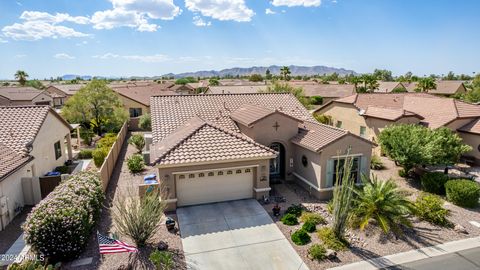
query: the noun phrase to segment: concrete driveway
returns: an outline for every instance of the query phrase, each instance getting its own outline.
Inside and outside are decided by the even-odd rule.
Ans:
[[[261,205],[256,200],[250,199],[178,208],[177,212],[183,247],[189,269],[210,270],[254,269],[267,270],[309,270],[307,267]]]

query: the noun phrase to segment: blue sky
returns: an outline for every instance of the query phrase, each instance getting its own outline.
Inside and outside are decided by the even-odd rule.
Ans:
[[[480,15],[480,1],[468,0],[297,0],[0,0],[0,78],[12,78],[16,70],[21,69],[27,71],[33,79],[68,74],[119,76],[149,76],[190,71],[268,65],[322,65],[347,68],[360,72],[370,72],[377,68],[387,68],[400,75],[410,70],[419,75],[435,73],[440,74],[450,71],[469,74],[480,71]]]

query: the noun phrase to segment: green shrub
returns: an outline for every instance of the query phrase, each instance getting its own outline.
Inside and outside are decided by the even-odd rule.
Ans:
[[[94,134],[91,130],[87,129],[82,129],[80,132],[80,136],[84,144],[89,146],[90,145],[91,145]]]
[[[113,133],[106,133],[104,137],[99,140],[96,145],[97,148],[111,148],[116,141],[117,137],[117,135]]]
[[[308,221],[304,223],[302,227],[302,230],[306,230],[304,231],[311,233],[315,231],[316,229],[316,225],[315,223],[311,221]]]
[[[153,252],[152,252],[149,257],[150,261],[154,264],[157,270],[168,270],[173,269],[174,264],[173,257],[171,253],[167,251],[161,251],[157,250]]]
[[[96,148],[92,153],[94,163],[97,168],[100,168],[102,165],[110,149],[108,148]]]
[[[135,173],[139,172],[143,170],[145,166],[144,160],[142,156],[138,154],[135,154],[133,155],[127,159],[127,165],[130,172]]]
[[[312,222],[316,225],[321,224],[326,224],[326,221],[324,217],[317,213],[303,211],[301,217],[300,215],[300,220],[305,223],[308,222]]]
[[[385,168],[383,163],[378,155],[372,155],[371,160],[370,168],[374,170],[381,170]]]
[[[139,120],[139,127],[144,130],[151,130],[151,118],[150,114],[147,113],[142,115]]]
[[[321,96],[314,96],[310,97],[310,103],[314,105],[322,105],[323,103],[323,97]]]
[[[58,263],[54,265],[48,264],[50,265],[45,265],[41,262],[39,261],[25,260],[23,262],[19,263],[14,263],[8,266],[7,270],[53,270],[60,269],[62,263]]]
[[[461,179],[459,180],[452,180],[448,181],[445,185],[447,200],[459,206],[472,208],[477,206],[479,201],[480,193],[480,185],[473,181],[465,179]]]
[[[405,178],[409,175],[408,174],[404,169],[401,169],[398,171],[398,175],[401,177]]]
[[[78,159],[92,159],[93,150],[91,149],[83,149],[79,152],[78,157]]]
[[[34,252],[41,254],[55,262],[59,261],[75,259],[80,254],[88,242],[92,231],[98,218],[103,198],[102,184],[97,173],[89,171],[85,171],[71,176],[66,180],[62,181],[49,195],[33,208],[23,225],[24,237],[27,244],[31,245]]]
[[[315,259],[321,261],[325,259],[326,259],[326,249],[324,245],[320,244],[313,244],[308,250],[308,252],[312,259]]]
[[[449,216],[449,211],[450,210],[443,208],[443,200],[439,196],[432,194],[426,193],[422,193],[417,199],[415,203],[415,213],[420,219],[436,225],[447,227],[451,227],[452,225],[450,221],[446,218]]]
[[[142,135],[138,134],[134,134],[136,135],[132,135],[128,140],[128,143],[136,148],[139,153],[141,152],[145,145],[145,141]]]
[[[333,214],[334,204],[333,205],[333,200],[330,200],[327,204],[327,210],[329,214]]]
[[[348,245],[348,243],[345,239],[341,239],[337,238],[333,229],[329,227],[321,227],[317,232],[319,239],[321,239],[326,247],[336,251],[339,251],[347,249]]]
[[[301,229],[299,230],[298,230],[291,235],[291,238],[294,243],[298,245],[304,245],[310,242],[311,241],[311,237],[309,236],[307,232],[302,229]]]
[[[301,213],[302,215],[303,208],[300,204],[298,205],[293,204],[284,212],[287,214],[292,214],[296,216],[296,217],[300,217]]]
[[[449,180],[448,175],[445,174],[440,172],[429,172],[422,175],[421,180],[421,184],[423,189],[427,192],[442,195],[446,194],[445,193],[445,183]]]
[[[292,214],[288,213],[286,213],[281,219],[281,221],[283,224],[291,226],[294,225],[298,224],[298,221],[296,216]]]

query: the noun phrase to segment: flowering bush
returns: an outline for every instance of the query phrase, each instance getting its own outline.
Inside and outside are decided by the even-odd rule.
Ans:
[[[32,210],[23,226],[26,243],[32,246],[33,251],[43,255],[53,261],[70,260],[76,258],[82,251],[87,243],[92,230],[99,215],[103,196],[101,182],[97,174],[91,171],[87,171],[73,175],[58,186]]]

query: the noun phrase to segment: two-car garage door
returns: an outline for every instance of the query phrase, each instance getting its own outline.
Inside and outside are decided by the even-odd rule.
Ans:
[[[249,198],[252,198],[253,192],[253,168],[233,168],[231,169],[206,171],[177,174],[176,179],[177,206],[182,206],[209,203]]]

